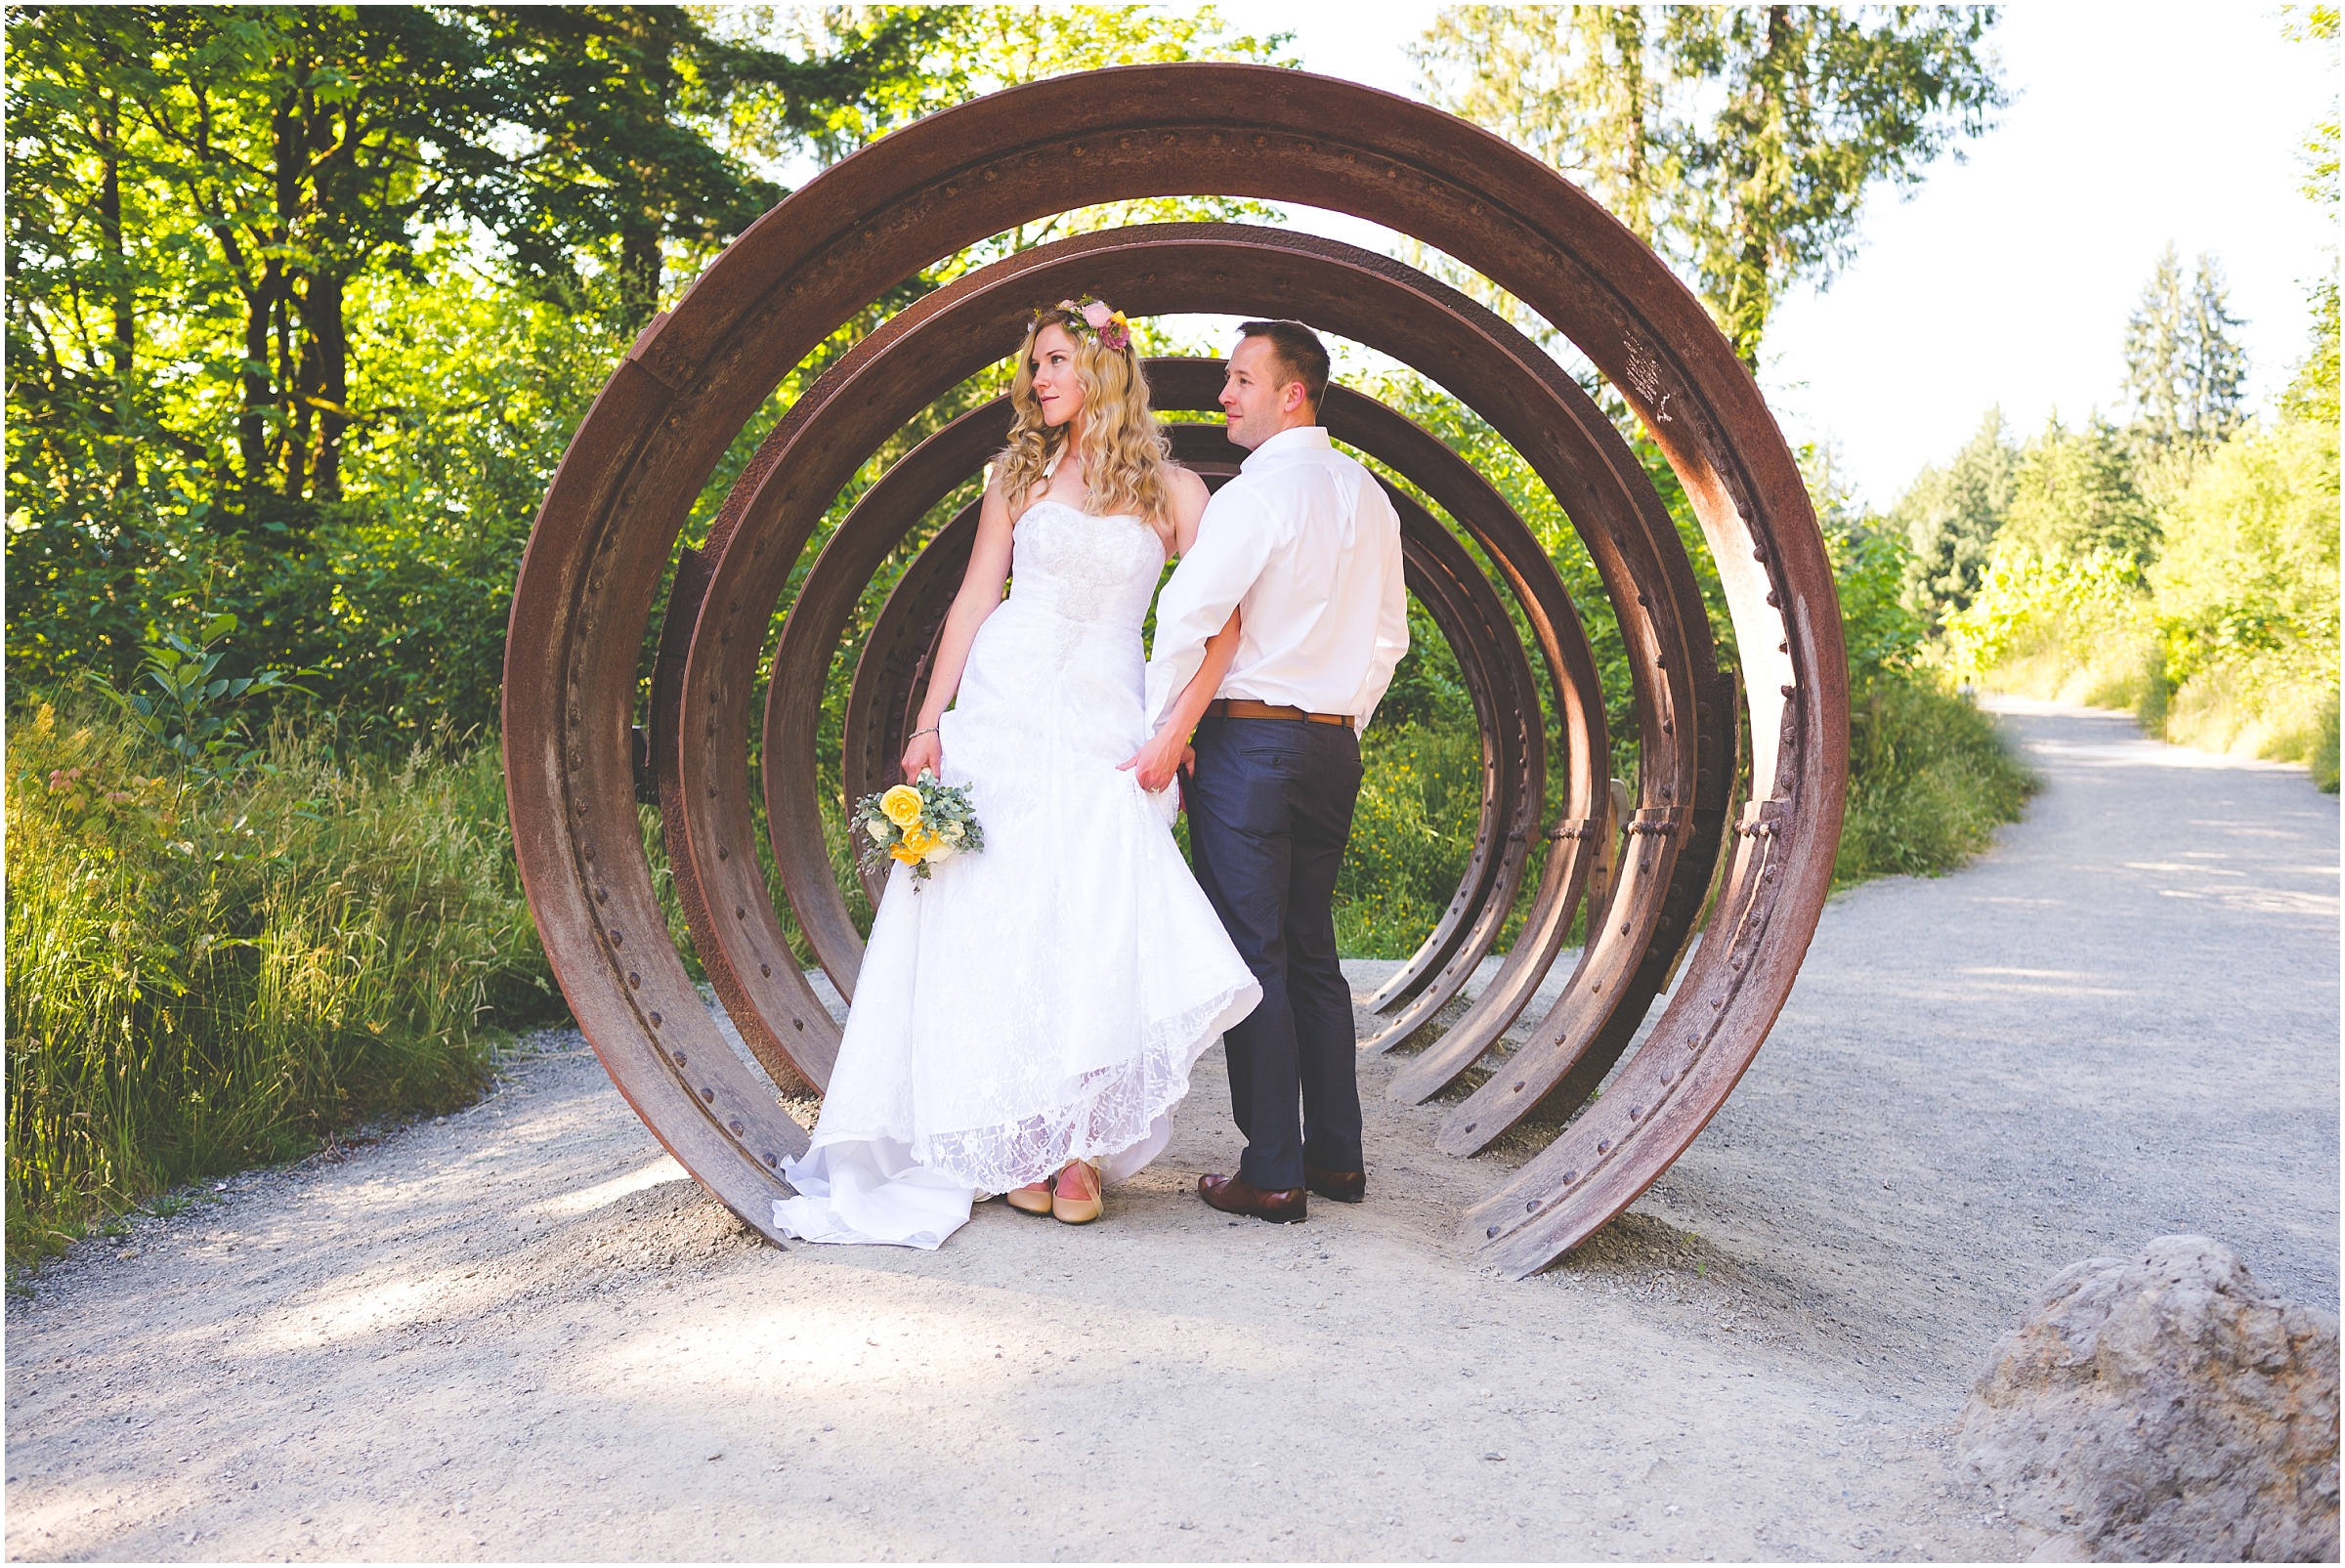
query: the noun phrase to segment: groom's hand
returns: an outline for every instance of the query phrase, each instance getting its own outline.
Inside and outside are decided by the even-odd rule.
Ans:
[[[1187,750],[1185,737],[1161,732],[1119,767],[1120,771],[1133,772],[1142,788],[1151,793],[1159,792],[1171,784],[1182,765],[1184,754]]]

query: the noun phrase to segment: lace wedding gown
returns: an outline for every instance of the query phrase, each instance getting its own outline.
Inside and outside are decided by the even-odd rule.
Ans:
[[[1014,530],[1012,593],[981,625],[940,736],[945,783],[970,785],[986,847],[935,866],[925,882],[892,867],[856,985],[856,997],[808,1156],[783,1167],[798,1197],[775,1202],[777,1227],[802,1240],[934,1247],[967,1220],[973,1198],[1046,1179],[1072,1158],[1100,1157],[1108,1184],[1130,1177],[1163,1151],[1196,1058],[1259,1000],[1260,991],[1188,869],[1171,833],[1172,791],[1151,797],[1120,764],[1144,743],[1142,622],[1165,560],[1158,534],[1132,516],[1097,517],[1050,498],[1031,505]]]

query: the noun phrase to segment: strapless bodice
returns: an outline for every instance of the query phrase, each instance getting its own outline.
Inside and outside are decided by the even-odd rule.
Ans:
[[[1009,603],[1023,614],[1045,614],[1080,623],[1112,625],[1136,631],[1142,625],[1166,559],[1160,536],[1144,521],[1130,515],[1093,516],[1064,501],[1045,499],[1033,503],[1016,525],[1013,535],[1012,582]]]

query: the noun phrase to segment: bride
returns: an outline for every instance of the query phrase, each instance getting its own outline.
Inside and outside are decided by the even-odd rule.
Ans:
[[[1183,861],[1169,826],[1177,807],[1169,785],[1191,729],[1236,655],[1238,616],[1209,644],[1207,660],[1153,740],[1144,720],[1142,623],[1166,561],[1190,547],[1209,493],[1198,476],[1172,463],[1125,319],[1093,299],[1037,312],[1013,376],[1010,442],[994,463],[970,566],[943,628],[930,686],[901,766],[970,787],[986,847],[936,866],[924,882],[894,866],[874,920],[841,1047],[808,1155],[784,1166],[796,1198],[775,1202],[777,1227],[807,1241],[935,1247],[966,1221],[979,1194],[1006,1193],[1013,1208],[1080,1224],[1100,1214],[1102,1187],[1133,1174],[1162,1152],[1195,1059],[1258,1003],[1261,992]]]

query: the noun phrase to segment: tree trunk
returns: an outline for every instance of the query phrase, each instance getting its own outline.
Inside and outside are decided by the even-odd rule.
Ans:
[[[249,490],[265,487],[270,476],[266,411],[274,402],[272,332],[277,295],[282,285],[281,264],[274,257],[265,261],[260,277],[247,297],[244,337],[244,362],[240,378],[243,399],[236,422],[241,487]]]
[[[1636,235],[1649,246],[1655,242],[1647,119],[1646,22],[1642,9],[1632,6],[1606,8],[1619,72],[1618,88],[1625,101],[1625,123],[1622,138],[1624,159],[1621,182],[1624,210],[1618,214]],[[1595,64],[1601,67],[1600,51]]]
[[[1727,303],[1728,334],[1738,356],[1756,375],[1760,349],[1771,311],[1767,229],[1750,209],[1754,201],[1773,201],[1779,192],[1754,191],[1760,177],[1762,136],[1756,132],[1782,111],[1771,102],[1782,94],[1795,68],[1798,44],[1789,6],[1767,7],[1766,47],[1754,69],[1748,91],[1753,132],[1749,142],[1753,151],[1736,189],[1737,224],[1743,236]]]
[[[109,348],[113,384],[113,409],[117,482],[135,487],[138,468],[136,447],[132,440],[136,328],[134,292],[124,249],[119,159],[119,96],[109,88],[97,94],[98,109],[93,138],[100,154],[99,226],[108,268],[107,282],[111,299],[112,332]],[[111,38],[101,33],[98,52],[103,64],[111,66],[120,55]]]
[[[662,273],[662,258],[660,215],[644,214],[626,223],[621,233],[620,284],[626,327],[631,331],[640,329],[657,311]]]
[[[279,442],[283,463],[282,493],[289,498],[302,496],[307,488],[313,411],[301,392],[307,352],[294,343],[306,311],[295,295],[288,276],[280,299],[277,325],[277,384],[281,419]],[[297,250],[310,148],[310,116],[303,112],[306,93],[288,92],[281,95],[272,122],[276,179],[276,229],[279,245]]]
[[[303,295],[301,311],[303,343],[299,395],[306,417],[314,409],[318,435],[310,465],[311,494],[320,501],[340,499],[340,466],[344,435],[348,424],[347,351],[344,318],[345,278],[337,274],[314,274]]]

